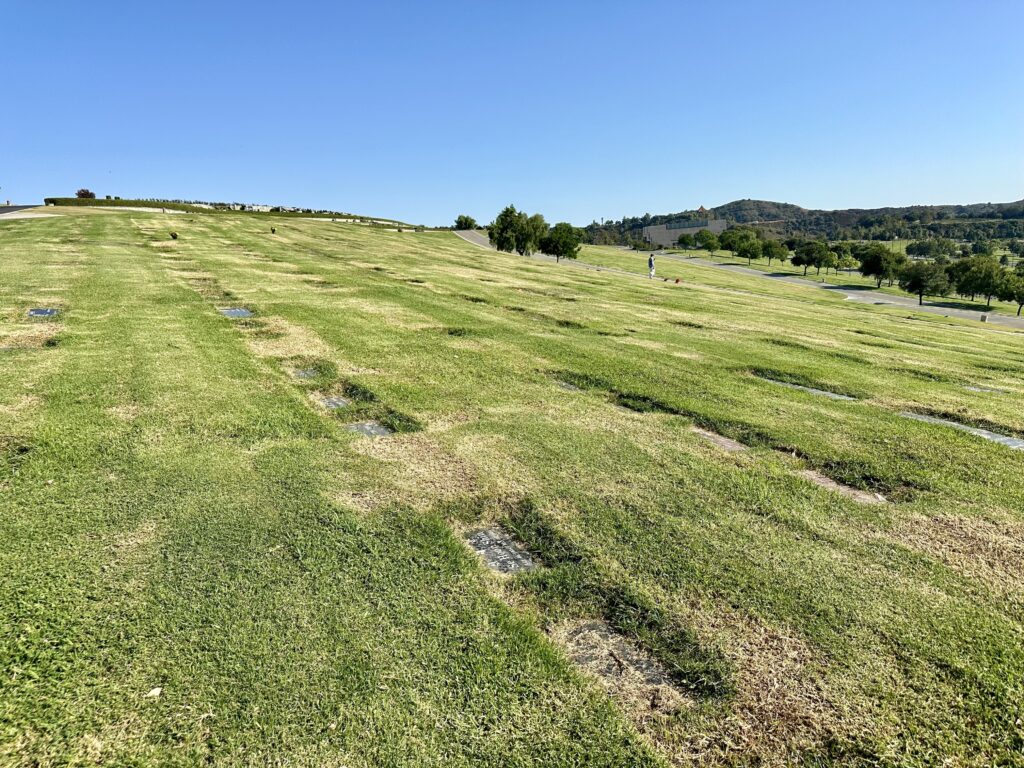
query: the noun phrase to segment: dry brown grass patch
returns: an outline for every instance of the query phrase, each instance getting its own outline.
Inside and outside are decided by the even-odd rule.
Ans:
[[[932,517],[914,516],[901,523],[889,535],[898,542],[929,555],[958,571],[979,580],[999,593],[1020,593],[1024,587],[1024,524],[1013,521],[994,522],[975,517],[936,516]]]
[[[387,473],[387,484],[375,496],[373,506],[380,506],[392,501],[405,500],[417,508],[426,509],[441,501],[478,493],[476,470],[470,462],[447,450],[435,439],[425,433],[396,434],[388,438],[360,441],[353,444],[352,449],[383,464]],[[352,502],[369,502],[358,494],[350,495]]]
[[[275,316],[260,316],[261,332],[259,336],[249,336],[247,340],[250,347],[257,355],[275,358],[315,357],[328,357],[330,350],[326,343],[313,331],[307,328],[292,324],[282,318]]]
[[[683,735],[682,740],[672,748],[671,759],[680,764],[715,764],[728,763],[740,757],[746,763],[764,766],[792,765],[808,752],[812,752],[843,732],[861,729],[853,716],[840,711],[827,687],[825,659],[800,636],[784,628],[768,626],[756,618],[724,605],[677,601],[677,610],[686,624],[693,628],[701,642],[719,649],[734,669],[735,694],[723,704],[723,712],[704,721],[705,727]]]
[[[0,348],[7,347],[13,349],[28,349],[45,347],[65,329],[61,323],[51,322],[45,322],[15,329],[0,338]]]

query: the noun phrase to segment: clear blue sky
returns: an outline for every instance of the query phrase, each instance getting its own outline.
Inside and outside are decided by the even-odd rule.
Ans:
[[[25,0],[0,7],[0,198],[31,202],[86,186],[102,194],[293,204],[391,216],[417,223],[446,224],[462,211],[487,222],[506,203],[574,222],[710,206],[749,196],[824,208],[1014,200],[1024,197],[1024,1],[890,2],[383,2],[98,2]]]

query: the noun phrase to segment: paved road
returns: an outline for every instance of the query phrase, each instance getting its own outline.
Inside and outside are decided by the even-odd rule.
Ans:
[[[52,216],[54,214],[49,214],[31,211],[30,209],[38,208],[40,206],[30,205],[14,205],[12,206],[0,206],[0,220],[35,218],[39,218]]]
[[[843,287],[785,274],[767,272],[738,265],[727,265],[695,257],[682,256],[656,251],[656,257],[707,266],[751,276],[826,290],[844,295],[847,300],[873,305],[908,309],[916,311],[969,320],[979,321],[981,313],[926,304],[920,307],[914,298],[876,292],[869,288]],[[577,260],[565,260],[561,263],[584,269],[620,274],[638,278],[648,279],[646,272],[636,272],[610,267],[602,267]],[[990,313],[987,323],[1024,330],[1024,318],[1002,314]],[[454,231],[457,236],[483,249],[494,250],[486,235],[474,230]],[[555,261],[553,257],[542,254],[534,254],[534,258]]]

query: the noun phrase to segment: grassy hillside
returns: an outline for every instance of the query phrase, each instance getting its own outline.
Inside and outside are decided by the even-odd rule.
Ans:
[[[680,262],[680,286],[489,252],[444,233],[393,232],[325,221],[259,219],[248,215],[187,216],[57,209],[53,218],[0,222],[0,669],[0,765],[553,765],[1014,764],[1023,752],[1024,454],[967,433],[899,416],[913,410],[1024,437],[1022,335],[911,311],[847,304],[825,292]],[[510,577],[491,572],[462,541],[467,532],[499,525],[524,545],[541,567]],[[596,622],[649,660],[663,678],[646,688],[618,644],[584,654],[573,639]],[[398,431],[369,439],[345,428],[371,418]],[[730,452],[692,430],[695,426],[740,443]],[[29,319],[31,306],[61,309],[54,319]],[[839,402],[777,381],[855,397]],[[246,307],[254,316],[233,321],[216,310]],[[349,407],[327,410],[324,396],[345,396]]]

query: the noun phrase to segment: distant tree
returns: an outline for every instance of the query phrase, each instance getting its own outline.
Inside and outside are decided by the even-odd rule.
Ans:
[[[1007,272],[1004,275],[999,287],[998,296],[1001,300],[1018,304],[1017,316],[1020,316],[1024,307],[1024,274],[1013,272]]]
[[[575,259],[578,255],[583,237],[583,230],[577,228],[566,222],[559,222],[545,235],[540,240],[540,250],[549,255],[554,255],[559,262],[561,258]]]
[[[937,295],[944,296],[949,291],[950,285],[949,278],[943,266],[932,261],[922,261],[911,263],[904,267],[899,277],[899,285],[901,289],[909,293],[919,295],[919,305],[923,304],[924,295]]]
[[[825,267],[827,276],[829,268],[836,268],[839,262],[839,257],[835,252],[828,248],[826,251],[820,254],[820,257],[814,266],[817,268],[817,274],[820,274],[820,269]]]
[[[817,267],[819,272],[827,257],[831,252],[823,241],[815,240],[806,241],[799,245],[791,261],[794,266],[802,266],[805,277],[809,267],[813,266]]]
[[[521,223],[516,235],[516,251],[521,255],[531,255],[539,246],[540,240],[548,233],[548,225],[541,214],[537,214],[527,217],[521,212]]]
[[[895,252],[880,243],[870,243],[858,253],[861,274],[875,279],[877,287],[881,287],[882,281],[888,281],[890,286],[898,277],[907,260],[906,254]]]
[[[96,194],[88,189],[87,188],[83,188],[76,191],[76,197],[80,199],[96,199]]]
[[[754,259],[760,259],[763,253],[762,242],[755,237],[744,237],[734,245],[736,257],[748,259],[748,267]]]
[[[721,248],[732,252],[738,255],[741,248],[744,243],[750,241],[756,241],[760,239],[761,235],[759,231],[747,226],[735,226],[729,228],[719,236],[719,243]]]
[[[720,247],[718,236],[706,229],[702,229],[697,232],[695,236],[697,243],[702,249],[706,250],[713,255]]]
[[[489,240],[497,250],[511,253],[516,250],[519,229],[523,226],[524,215],[513,206],[510,205],[503,209],[488,228]]]
[[[773,260],[777,259],[781,262],[785,262],[789,255],[789,251],[783,243],[777,240],[771,239],[765,239],[761,244],[762,255],[768,259],[769,266],[771,266]]]
[[[1004,267],[1009,266],[1010,262],[1010,256],[1007,254],[1002,254],[999,259],[1000,265]]]
[[[473,217],[466,215],[459,215],[455,221],[454,229],[459,230],[473,230],[477,229],[477,222]]]
[[[1007,247],[1011,253],[1018,257],[1024,257],[1024,240],[1020,239],[1009,240]]]
[[[992,242],[988,240],[978,240],[972,244],[971,250],[973,255],[992,255],[994,252],[994,247]]]
[[[677,239],[677,245],[682,248],[692,248],[697,244],[694,235],[687,233],[682,233]]]
[[[957,286],[959,292],[985,296],[987,305],[991,306],[991,300],[998,292],[1003,279],[1004,270],[1000,266],[995,258],[990,256],[978,256],[971,259],[972,263]]]
[[[851,254],[843,254],[838,257],[838,262],[836,266],[837,272],[841,269],[849,273],[853,269],[857,268],[859,264],[858,260]]]

